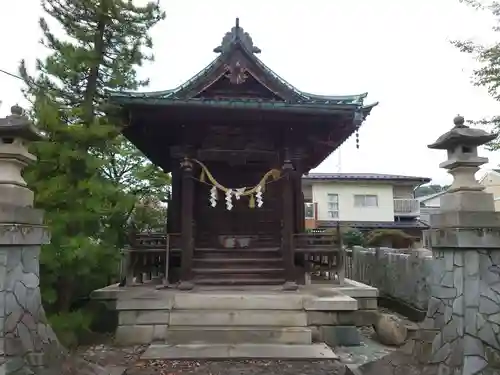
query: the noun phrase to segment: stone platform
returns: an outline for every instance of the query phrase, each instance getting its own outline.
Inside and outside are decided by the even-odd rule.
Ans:
[[[347,279],[343,287],[326,284],[314,284],[300,287],[296,292],[284,292],[279,286],[198,287],[190,291],[180,291],[176,289],[157,289],[152,286],[119,287],[114,285],[93,292],[92,298],[107,303],[108,308],[118,311],[118,325],[115,336],[117,345],[153,344],[144,355],[148,358],[274,358],[331,359],[336,357],[323,342],[333,345],[356,344],[356,326],[373,324],[376,318],[377,300],[377,289]]]

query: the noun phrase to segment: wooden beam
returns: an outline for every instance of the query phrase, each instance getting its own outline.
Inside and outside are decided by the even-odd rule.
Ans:
[[[193,229],[194,183],[192,177],[193,171],[193,164],[185,157],[181,162],[182,177],[181,208],[181,245],[182,249],[181,262],[181,281],[179,285],[179,289],[184,290],[189,290],[193,288],[192,275],[192,268],[194,252]]]
[[[293,240],[294,218],[293,180],[293,166],[289,157],[288,151],[285,151],[285,161],[282,169],[283,177],[282,181],[283,191],[283,213],[282,220],[283,224],[282,231],[282,242],[281,247],[284,261],[285,271],[285,283],[283,287],[284,290],[297,290],[295,267],[294,245]]]

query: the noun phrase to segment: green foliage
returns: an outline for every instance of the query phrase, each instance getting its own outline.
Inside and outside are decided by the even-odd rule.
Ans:
[[[49,316],[49,321],[54,331],[57,335],[62,344],[69,348],[74,348],[81,342],[84,337],[90,333],[90,325],[92,321],[91,315],[81,310],[77,311],[67,312],[56,314]]]
[[[36,205],[46,211],[46,219],[52,234],[52,242],[41,250],[41,282],[43,300],[49,313],[58,314],[55,323],[63,328],[70,324],[80,324],[83,328],[86,321],[75,313],[67,314],[79,298],[88,296],[89,292],[115,280],[118,269],[119,250],[126,239],[126,222],[134,213],[141,220],[164,220],[164,207],[158,204],[141,208],[141,201],[164,201],[168,192],[169,176],[154,166],[138,151],[119,134],[120,126],[106,116],[109,109],[105,100],[107,90],[137,89],[148,82],[138,80],[136,70],[144,61],[153,59],[147,53],[152,46],[148,31],[165,16],[157,4],[152,2],[142,7],[133,6],[129,0],[42,0],[43,9],[64,29],[65,35],[57,36],[49,28],[47,20],[43,18],[39,22],[44,35],[43,43],[50,50],[47,59],[37,61],[37,75],[29,76],[23,61],[19,70],[27,85],[26,94],[33,104],[31,114],[36,124],[46,135],[45,139],[33,145],[33,151],[39,158],[38,162],[26,171],[26,179],[35,192]]]
[[[419,197],[434,194],[448,189],[449,185],[445,185],[431,184],[426,184],[428,185],[424,185],[420,186],[414,191],[415,197]]]
[[[354,228],[346,227],[340,227],[340,234],[342,238],[342,244],[348,247],[357,246],[362,246],[364,243],[364,236],[362,232]],[[339,229],[335,228],[326,229],[324,233],[331,234],[335,241],[339,240],[338,239],[338,235]]]
[[[356,229],[353,229],[349,228],[349,230],[347,230],[343,233],[342,237],[343,241],[343,244],[349,248],[351,248],[354,246],[363,246],[365,241],[365,240],[364,236],[362,232]]]
[[[469,54],[477,60],[478,64],[478,68],[474,70],[472,79],[474,85],[486,88],[491,96],[498,101],[500,100],[500,42],[496,42],[489,45],[485,45],[476,43],[471,40],[456,40],[451,43],[462,52]],[[500,2],[496,1],[476,0],[458,0],[468,5],[479,11],[490,12],[497,21],[497,24],[493,27],[493,31],[497,33],[500,32]],[[500,116],[493,116],[491,117],[470,121],[470,123],[496,132],[500,132]],[[500,149],[500,140],[497,138],[488,145],[489,150],[496,150]]]
[[[412,246],[416,240],[411,236],[401,230],[393,229],[378,229],[376,230],[370,231],[366,237],[366,245],[374,247],[387,246],[395,248],[408,248]]]

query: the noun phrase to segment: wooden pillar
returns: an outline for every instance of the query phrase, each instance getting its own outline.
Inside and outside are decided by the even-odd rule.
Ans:
[[[292,172],[293,187],[294,199],[294,216],[295,220],[294,227],[294,233],[300,233],[304,231],[305,225],[304,199],[302,191],[301,175],[300,171],[296,170]],[[296,164],[294,168],[297,168]]]
[[[182,192],[181,181],[182,177],[180,168],[175,168],[172,170],[171,183],[172,190],[171,199],[171,207],[169,207],[169,211],[172,211],[170,218],[171,222],[168,227],[169,227],[169,233],[178,234],[181,232],[181,225],[180,221],[181,215],[180,216],[181,198],[181,190]]]
[[[182,180],[181,203],[181,208],[180,212],[181,220],[181,277],[181,281],[179,285],[179,289],[186,290],[192,289],[194,285],[192,281],[192,267],[194,251],[193,230],[193,216],[194,194],[194,182],[192,178],[193,166],[191,162],[185,157],[181,162],[181,176]]]
[[[304,198],[302,190],[302,160],[303,154],[301,149],[295,149],[292,158],[293,167],[292,176],[293,183],[294,205],[294,216],[295,220],[294,227],[294,233],[302,233],[305,229],[305,217]]]
[[[282,168],[283,178],[283,213],[282,220],[283,224],[282,229],[282,239],[281,248],[284,261],[285,271],[285,283],[283,287],[284,290],[297,290],[298,286],[296,282],[296,277],[294,255],[294,245],[293,241],[294,223],[295,222],[294,215],[293,179],[293,166],[289,158],[286,157]]]

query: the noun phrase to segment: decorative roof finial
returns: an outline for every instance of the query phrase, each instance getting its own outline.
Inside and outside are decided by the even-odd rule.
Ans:
[[[243,30],[240,26],[239,22],[239,18],[236,18],[235,26],[231,30],[230,32],[226,33],[221,43],[221,45],[215,48],[213,52],[219,53],[223,53],[229,51],[233,46],[238,45],[242,46],[246,51],[250,53],[257,54],[261,52],[259,48],[253,45],[252,39],[248,33]]]
[[[14,115],[18,116],[22,116],[24,111],[22,110],[24,109],[17,104],[11,107],[11,114]]]
[[[455,128],[463,128],[468,126],[464,125],[465,124],[465,120],[463,116],[459,115],[457,115],[454,119],[453,121],[455,125]]]

